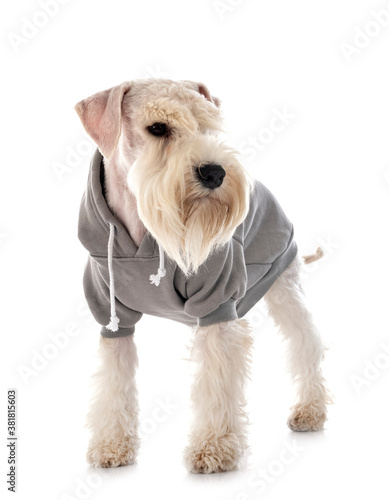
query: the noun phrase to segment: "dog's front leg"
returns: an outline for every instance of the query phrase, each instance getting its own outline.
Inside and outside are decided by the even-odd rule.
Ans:
[[[311,314],[307,308],[300,278],[300,261],[296,258],[292,263],[276,281],[265,296],[269,311],[280,331],[288,341],[289,353],[289,370],[297,389],[297,400],[288,419],[288,425],[292,430],[299,431],[322,430],[326,419],[326,406],[332,399],[321,371],[320,365],[324,355],[325,349]]]
[[[91,465],[99,467],[114,467],[134,463],[139,446],[138,427],[138,400],[135,379],[135,375],[138,362],[136,345],[132,334],[129,337],[114,339],[100,337],[100,348],[101,364],[95,376],[96,390],[87,419],[87,425],[91,432],[91,436],[87,456],[88,461]]]
[[[192,400],[194,420],[190,435],[190,442],[185,451],[185,463],[189,471],[199,473],[206,473],[226,471],[237,468],[243,456],[244,451],[247,446],[246,431],[248,420],[244,409],[245,403],[244,391],[249,372],[250,351],[252,346],[252,340],[248,323],[244,320],[237,320],[204,327],[197,327],[194,332],[194,341],[192,351],[192,358],[196,364],[195,380],[192,389]]]

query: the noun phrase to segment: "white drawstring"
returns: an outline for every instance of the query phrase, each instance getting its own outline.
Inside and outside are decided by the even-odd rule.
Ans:
[[[164,251],[160,244],[159,247],[159,266],[157,275],[150,275],[149,279],[150,279],[151,284],[153,284],[158,287],[162,278],[166,275],[166,272],[164,262]]]
[[[115,288],[113,266],[113,251],[115,232],[115,224],[109,223],[110,230],[108,244],[108,262],[110,297],[110,323],[105,327],[110,331],[114,332],[118,331],[119,327],[118,325],[120,320],[116,314],[115,292]],[[151,283],[158,287],[161,280],[166,274],[164,259],[165,257],[163,248],[159,244],[159,264],[158,273],[149,277]]]
[[[110,229],[108,244],[108,265],[110,284],[110,312],[111,314],[110,319],[110,323],[105,327],[115,333],[119,329],[118,324],[120,320],[116,315],[115,292],[114,278],[113,267],[113,248],[115,232],[115,226],[111,223],[109,223]]]

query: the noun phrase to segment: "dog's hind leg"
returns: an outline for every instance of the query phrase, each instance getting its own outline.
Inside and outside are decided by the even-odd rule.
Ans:
[[[87,420],[87,426],[91,432],[91,436],[87,455],[87,459],[90,464],[97,467],[114,467],[134,463],[139,446],[138,427],[138,398],[135,380],[135,375],[138,362],[136,345],[132,334],[128,337],[113,339],[100,337],[100,350],[101,364],[94,378],[96,392],[92,401]]]
[[[293,430],[298,431],[321,430],[326,420],[326,405],[331,402],[331,396],[328,390],[320,368],[320,364],[324,356],[325,348],[309,311],[306,307],[304,293],[301,286],[300,275],[300,263],[297,257],[276,281],[265,296],[269,311],[280,331],[288,342],[289,354],[289,368],[291,376],[297,388],[297,400],[288,419],[288,425]]]
[[[247,417],[244,409],[245,403],[244,391],[249,372],[250,351],[252,346],[252,340],[248,323],[244,320],[236,320],[204,327],[197,327],[194,332],[194,341],[192,351],[192,358],[196,364],[195,378],[192,389],[192,401],[194,420],[190,435],[189,445],[185,451],[185,463],[189,471],[199,473],[208,473],[232,470],[237,468],[242,459],[247,443],[246,435]]]

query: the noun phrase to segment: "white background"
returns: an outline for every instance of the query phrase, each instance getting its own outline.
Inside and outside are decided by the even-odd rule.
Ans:
[[[77,0],[51,4],[50,18],[37,0],[1,3],[1,101],[2,145],[0,234],[2,347],[1,351],[1,495],[6,491],[6,388],[18,389],[18,496],[23,499],[175,498],[225,500],[272,499],[387,498],[389,408],[388,377],[389,358],[387,312],[389,172],[388,148],[389,116],[389,25],[389,3],[376,0],[328,0],[324,2],[279,0],[163,1],[138,2]],[[192,332],[167,321],[144,317],[136,332],[140,364],[138,379],[141,409],[142,446],[137,465],[112,470],[90,469],[84,461],[88,435],[83,427],[88,406],[89,382],[96,365],[99,328],[86,312],[82,288],[82,274],[87,255],[77,238],[78,207],[85,187],[92,148],[73,109],[78,100],[127,80],[153,76],[203,81],[222,102],[231,143],[245,151],[250,137],[260,136],[269,142],[262,150],[242,157],[247,169],[276,194],[295,227],[301,254],[313,252],[320,242],[326,253],[325,259],[305,270],[305,289],[328,350],[324,371],[335,397],[325,432],[292,434],[285,425],[293,395],[284,367],[284,347],[261,303],[249,316],[254,323],[255,349],[252,380],[248,385],[251,455],[242,471],[206,476],[187,474],[181,460],[190,421],[188,351]],[[276,110],[286,110],[290,118],[283,130],[272,135],[267,130]],[[61,332],[64,346],[53,350],[53,337]],[[381,26],[373,13],[381,12]],[[66,168],[59,176],[58,165]]]

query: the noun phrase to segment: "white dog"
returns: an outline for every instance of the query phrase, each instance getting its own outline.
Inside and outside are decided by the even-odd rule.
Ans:
[[[97,392],[88,417],[88,425],[91,431],[88,459],[93,466],[112,467],[134,463],[139,448],[138,425],[138,405],[135,375],[138,362],[133,332],[143,313],[169,318],[194,327],[193,357],[197,370],[192,392],[194,420],[184,462],[190,471],[206,473],[231,470],[239,466],[247,444],[244,388],[248,375],[252,342],[249,325],[242,317],[263,296],[276,323],[289,342],[291,375],[297,386],[297,401],[287,422],[292,430],[322,430],[330,397],[320,369],[324,348],[305,303],[299,277],[299,262],[291,224],[270,192],[259,181],[252,181],[238,162],[235,152],[220,140],[221,120],[219,100],[212,96],[205,85],[192,82],[151,79],[128,82],[85,99],[76,105],[76,110],[86,130],[99,147],[94,157],[80,213],[79,236],[90,255],[84,278],[85,293],[93,315],[102,326],[100,345],[102,363],[97,375]]]

